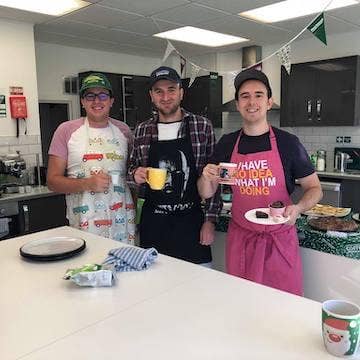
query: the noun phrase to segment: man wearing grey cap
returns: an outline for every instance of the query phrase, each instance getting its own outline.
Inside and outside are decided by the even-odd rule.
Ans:
[[[204,166],[213,154],[215,143],[213,128],[209,120],[201,116],[195,115],[180,107],[184,92],[180,76],[174,69],[162,66],[152,72],[150,76],[150,95],[156,114],[150,119],[139,124],[135,131],[134,147],[130,158],[129,177],[137,184],[145,187],[145,201],[143,207],[139,226],[140,234],[140,245],[145,248],[154,247],[161,253],[198,264],[208,264],[212,261],[210,246],[214,239],[214,224],[217,218],[220,202],[213,198],[206,202],[204,212],[201,207],[201,201],[197,188],[197,180],[201,173]],[[147,183],[147,167],[162,168],[168,170],[165,185],[162,190],[152,190]]]
[[[236,77],[234,83],[237,108],[243,119],[243,126],[240,130],[223,136],[216,146],[215,152],[210,162],[204,169],[198,183],[199,191],[202,197],[208,198],[216,191],[219,181],[219,162],[229,162],[236,164],[232,188],[233,192],[232,217],[228,230],[226,250],[226,265],[228,273],[285,291],[299,295],[303,293],[301,260],[295,223],[299,214],[313,207],[323,197],[318,177],[304,148],[297,137],[289,133],[271,126],[267,120],[267,112],[272,106],[272,91],[267,76],[259,70],[251,69],[240,72]],[[304,195],[296,205],[292,203],[290,196],[294,188],[296,178],[304,191]],[[278,208],[269,214],[268,206],[272,206]]]

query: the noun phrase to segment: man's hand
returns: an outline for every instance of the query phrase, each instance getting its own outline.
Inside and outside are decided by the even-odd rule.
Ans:
[[[98,173],[100,174],[95,174],[87,178],[87,182],[89,190],[95,192],[101,192],[108,191],[110,184],[110,179],[111,179],[109,175],[104,173]]]
[[[300,207],[298,205],[294,204],[286,207],[284,213],[284,217],[288,217],[289,215],[290,219],[285,223],[289,225],[294,225],[301,211]]]
[[[147,168],[145,167],[139,167],[135,170],[134,175],[134,179],[137,184],[142,184],[146,182],[147,174]]]
[[[203,170],[202,174],[205,179],[209,181],[216,182],[216,184],[219,180],[219,166],[214,164],[207,164],[203,169]]]
[[[215,226],[212,222],[208,221],[205,221],[202,226],[201,230],[200,231],[200,244],[203,245],[210,245],[213,243],[215,236]]]

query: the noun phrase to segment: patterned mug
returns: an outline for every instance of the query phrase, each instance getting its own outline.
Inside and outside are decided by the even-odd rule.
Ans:
[[[360,308],[356,304],[343,300],[327,300],[322,305],[322,332],[325,348],[332,355],[345,358],[353,356],[357,352],[359,344],[360,318]]]

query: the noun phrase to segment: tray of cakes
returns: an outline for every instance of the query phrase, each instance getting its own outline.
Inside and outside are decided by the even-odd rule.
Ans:
[[[316,204],[314,207],[307,211],[303,213],[304,215],[318,217],[344,217],[350,214],[352,208],[336,207],[330,205],[322,204]]]

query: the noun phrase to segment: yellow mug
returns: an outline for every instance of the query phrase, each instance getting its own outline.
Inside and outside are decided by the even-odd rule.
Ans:
[[[146,181],[149,185],[152,190],[160,190],[164,187],[167,175],[167,171],[166,169],[154,168],[151,167],[147,168],[147,176]]]

